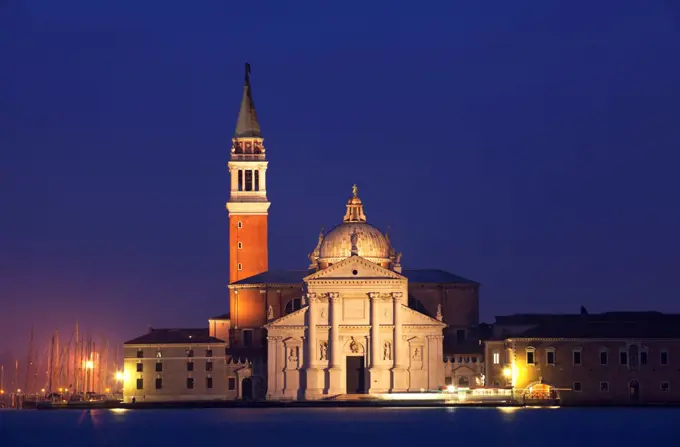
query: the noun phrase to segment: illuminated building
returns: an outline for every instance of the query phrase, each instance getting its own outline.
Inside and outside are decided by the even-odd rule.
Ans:
[[[485,343],[486,368],[485,373],[488,385],[513,387],[515,396],[520,401],[527,402],[559,399],[560,404],[622,404],[679,402],[680,398],[677,375],[680,364],[680,315],[651,312],[610,312],[599,314],[588,314],[584,308],[580,314],[520,314],[496,317],[492,336]]]
[[[312,399],[335,394],[354,393],[377,393],[437,389],[447,384],[478,386],[482,370],[482,352],[478,341],[479,283],[441,270],[403,268],[402,255],[395,250],[388,234],[369,224],[355,186],[346,204],[346,213],[341,223],[329,231],[319,234],[306,266],[298,270],[268,270],[268,233],[267,160],[263,137],[253,99],[250,66],[246,66],[244,90],[229,160],[230,192],[226,207],[229,217],[229,313],[208,319],[210,346],[220,343],[226,351],[225,364],[237,359],[248,359],[237,378],[239,393],[220,394],[217,387],[207,394],[187,390],[183,380],[190,378],[181,366],[188,360],[180,353],[190,348],[186,340],[171,346],[164,342],[147,342],[144,336],[126,343],[126,400],[148,388],[145,373],[140,391],[133,380],[136,365],[146,361],[136,357],[139,348],[145,353],[161,345],[177,350],[176,378],[165,393],[156,393],[156,400],[230,398]]]

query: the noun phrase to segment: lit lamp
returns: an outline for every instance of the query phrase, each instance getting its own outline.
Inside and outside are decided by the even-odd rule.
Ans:
[[[119,371],[115,373],[115,379],[120,382],[122,382],[124,379],[124,373],[121,371]]]
[[[87,360],[85,364],[86,369],[94,369],[94,362],[91,360]]]
[[[41,389],[41,393],[45,393],[45,389],[43,389],[45,388]],[[61,392],[61,389],[58,390]]]
[[[511,378],[512,374],[512,369],[509,367],[507,367],[503,369],[503,374],[506,379],[507,379]]]

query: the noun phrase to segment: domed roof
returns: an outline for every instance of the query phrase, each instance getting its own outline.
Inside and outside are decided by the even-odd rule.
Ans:
[[[383,233],[375,227],[365,222],[345,222],[333,228],[324,236],[319,249],[319,258],[344,258],[349,257],[352,253],[352,234],[356,232],[356,241],[357,255],[366,258],[372,258],[389,259],[391,254],[392,248],[389,242]]]
[[[357,195],[358,188],[355,184],[352,189],[353,194],[346,203],[347,210],[342,224],[338,225],[325,234],[321,231],[316,248],[309,256],[311,268],[320,268],[354,255],[360,256],[378,264],[400,267],[399,260],[401,255],[396,253],[391,245],[389,237],[373,226],[367,223],[362,201]]]

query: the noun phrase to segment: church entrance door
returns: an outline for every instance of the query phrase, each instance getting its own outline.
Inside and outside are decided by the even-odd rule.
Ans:
[[[361,394],[365,393],[365,379],[364,356],[346,356],[346,388],[347,394]]]

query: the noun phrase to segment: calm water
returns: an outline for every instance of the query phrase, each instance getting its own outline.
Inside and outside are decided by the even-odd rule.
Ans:
[[[361,445],[382,446],[396,446],[413,443],[418,447],[423,447],[424,443],[453,445],[460,442],[471,442],[477,446],[599,446],[661,446],[678,445],[680,432],[680,409],[517,409],[512,411],[490,408],[460,408],[448,409],[226,409],[162,410],[22,411],[0,410],[0,446],[45,446],[49,445],[86,446],[174,446],[245,445],[251,447],[263,445],[330,446],[356,447]]]

